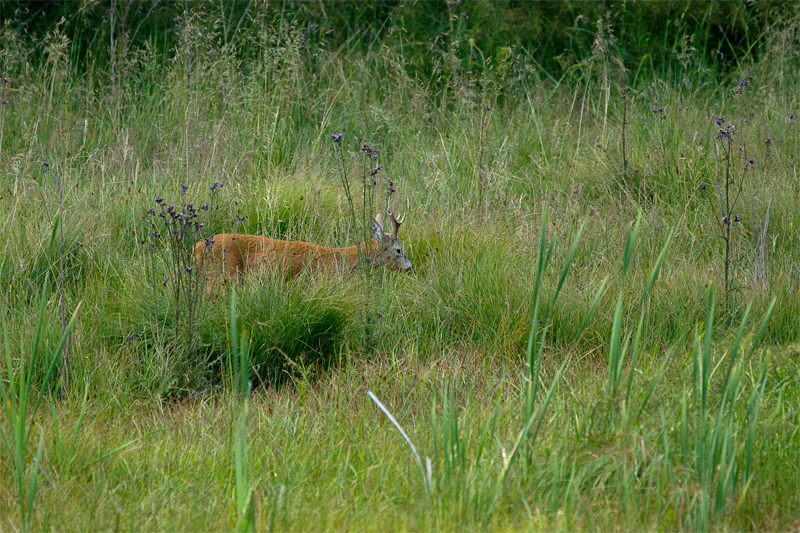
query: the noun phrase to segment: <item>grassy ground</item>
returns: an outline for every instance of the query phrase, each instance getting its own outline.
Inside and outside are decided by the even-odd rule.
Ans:
[[[304,47],[300,30],[275,30],[252,44],[261,53],[244,63],[231,48],[217,47],[208,23],[198,17],[180,25],[187,54],[166,58],[146,47],[119,58],[111,91],[107,72],[76,72],[71,44],[56,31],[42,43],[43,61],[34,69],[11,27],[4,28],[0,67],[7,73],[0,119],[0,298],[7,331],[2,371],[8,388],[25,360],[32,367],[30,388],[42,407],[19,414],[8,395],[2,429],[11,462],[0,462],[0,529],[115,530],[296,530],[510,530],[797,529],[800,525],[800,380],[798,376],[798,140],[798,93],[789,76],[791,56],[780,39],[767,39],[762,62],[742,65],[735,79],[716,79],[688,54],[669,76],[632,84],[610,51],[579,64],[558,85],[533,72],[521,54],[477,73],[449,44],[430,80],[410,75],[402,46],[351,54]],[[255,275],[237,286],[239,330],[247,335],[252,389],[247,411],[233,389],[230,287],[202,300],[189,334],[176,320],[169,261],[151,252],[145,215],[157,198],[203,205],[213,182],[223,183],[205,220],[212,230],[240,231],[338,246],[353,244],[358,235],[341,182],[342,168],[351,181],[356,206],[362,205],[363,154],[357,150],[366,142],[380,150],[376,206],[384,207],[389,187],[395,211],[406,215],[400,234],[415,272],[322,276],[306,273],[290,281]],[[47,362],[58,350],[61,329],[80,302],[69,347],[69,378],[59,402],[59,374],[46,383]],[[421,464],[395,426],[367,394],[369,390],[386,406],[417,448]],[[341,161],[328,134],[342,133]],[[732,207],[723,207],[727,168]],[[29,356],[41,332],[40,359]],[[538,268],[552,243],[549,269]],[[726,235],[730,246],[728,283],[726,279]],[[14,443],[24,426],[31,437]]]

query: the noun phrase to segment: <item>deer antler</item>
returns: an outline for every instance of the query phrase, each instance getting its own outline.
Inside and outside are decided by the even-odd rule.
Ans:
[[[404,219],[404,215],[399,222],[393,213],[391,208],[387,209],[387,214],[389,215],[393,230],[392,235],[397,238],[398,231],[401,224]]]

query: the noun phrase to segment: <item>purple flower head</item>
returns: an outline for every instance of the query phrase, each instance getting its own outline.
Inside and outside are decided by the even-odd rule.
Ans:
[[[793,116],[793,112],[790,112],[789,115],[786,120],[788,121],[786,122],[790,122],[792,121],[794,117]]]
[[[724,224],[725,223],[728,223],[729,218],[727,217],[729,216],[723,216],[722,220]]]
[[[735,215],[734,218],[734,222],[737,223],[740,221],[739,215]]]
[[[334,133],[332,134],[330,134],[330,136],[334,142],[335,142],[340,144],[342,140],[343,136],[343,133],[337,133],[339,134]]]
[[[705,190],[707,188],[707,184],[703,182],[701,182],[698,188],[701,190]]]
[[[148,211],[147,213],[152,216],[155,216],[155,210],[151,207]]]
[[[752,165],[756,162],[753,160],[755,159],[751,158],[749,160],[748,158],[748,163]]]
[[[164,203],[164,200],[159,196],[157,196],[156,200],[155,200],[158,205],[159,203],[159,205]]]
[[[223,184],[220,183],[215,181],[209,189],[212,193],[214,193],[218,190],[222,188]]]
[[[186,190],[187,190],[187,186],[183,184],[181,184],[181,193],[182,195],[185,194]]]
[[[165,278],[165,279],[162,283],[163,286],[166,287],[168,283],[168,278]]]
[[[768,137],[765,142],[767,144],[771,144],[771,139]]]
[[[746,125],[750,125],[750,121],[749,120],[745,118],[746,119],[743,119],[744,124]]]
[[[725,121],[725,117],[723,116],[721,117],[716,117],[716,122],[715,120],[716,125],[721,126]]]
[[[3,102],[2,100],[2,105],[6,105],[10,103],[8,100],[4,100]]]
[[[376,148],[370,147],[367,143],[363,143],[365,144],[359,149],[368,157],[373,158],[377,160],[378,158],[378,153],[380,150]]]
[[[391,188],[390,187],[389,192],[392,193],[396,192],[396,189],[395,188]]]
[[[205,203],[202,207],[202,208],[204,211],[209,209],[210,205],[209,203]]]
[[[169,205],[168,210],[169,211],[173,211],[175,209],[176,205],[177,204],[173,203]]]
[[[485,107],[485,111],[487,112],[491,111],[491,107],[487,104]]]
[[[464,19],[469,19],[469,16],[464,12],[461,13],[461,14]]]
[[[184,267],[183,270],[185,272],[187,272],[191,274],[194,268],[195,267],[192,266],[188,267]]]
[[[49,165],[46,160],[42,160],[40,164],[40,166],[44,167],[45,168],[45,172],[49,167]]]
[[[206,238],[205,241],[206,246],[210,247],[214,244],[215,240],[213,238],[209,237],[210,238]]]
[[[373,176],[377,174],[383,167],[383,165],[377,166],[379,167],[374,168],[370,171],[370,175]]]

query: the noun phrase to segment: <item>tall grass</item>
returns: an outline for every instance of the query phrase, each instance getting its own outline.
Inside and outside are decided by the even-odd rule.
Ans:
[[[155,7],[116,4],[113,60],[108,22],[87,41],[75,37],[80,17],[103,16],[94,4],[40,37],[7,23],[0,29],[3,108],[0,114],[0,299],[7,330],[2,385],[10,462],[0,464],[0,529],[282,529],[431,530],[462,529],[790,529],[796,526],[800,384],[794,346],[799,334],[796,164],[798,91],[785,74],[796,66],[797,17],[786,16],[768,28],[743,5],[734,22],[709,5],[691,4],[659,37],[659,57],[643,55],[638,44],[656,23],[642,14],[672,9],[659,4],[620,13],[570,12],[569,32],[539,47],[524,47],[507,33],[477,34],[477,21],[494,21],[499,7],[477,1],[465,7],[432,6],[430,19],[410,17],[411,4],[398,4],[385,24],[364,19],[370,8],[345,4],[323,24],[288,9],[283,13],[229,4]],[[380,147],[381,175],[392,184],[396,213],[406,213],[404,248],[416,269],[410,276],[376,269],[368,294],[357,277],[305,274],[289,282],[262,272],[205,299],[193,351],[174,343],[173,295],[154,275],[144,216],[158,196],[202,197],[211,182],[223,183],[210,223],[216,227],[335,246],[350,245],[365,228],[349,207],[369,205],[371,191],[343,191],[337,170],[361,177],[364,142]],[[721,248],[716,175],[725,164],[714,151],[717,116],[741,129],[745,123],[754,179],[730,175],[743,190]],[[74,317],[64,402],[52,401],[51,355],[61,336],[55,272],[64,273],[63,306],[85,302]],[[329,157],[331,132],[347,136],[336,161]],[[725,98],[750,75],[749,100]],[[741,37],[729,46],[713,39],[724,29]],[[42,159],[59,172],[62,198]],[[769,226],[742,205],[769,212]],[[726,306],[717,305],[715,287],[726,287]],[[51,417],[41,416],[36,405],[50,405]],[[334,21],[354,19],[347,32]]]
[[[44,432],[40,429],[39,440],[34,452],[30,442],[34,433],[36,417],[42,402],[47,396],[50,379],[58,367],[60,356],[74,323],[77,310],[63,332],[57,348],[49,355],[42,356],[41,338],[44,324],[47,281],[46,275],[41,295],[37,325],[33,333],[33,343],[28,356],[25,349],[25,336],[21,336],[19,363],[14,363],[5,312],[3,318],[3,337],[5,352],[4,376],[0,381],[0,398],[3,404],[4,422],[0,427],[0,434],[9,462],[20,515],[20,524],[25,531],[31,527],[34,504],[38,487],[44,443]]]

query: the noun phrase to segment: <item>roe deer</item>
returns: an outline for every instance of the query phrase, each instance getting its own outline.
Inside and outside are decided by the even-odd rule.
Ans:
[[[305,266],[315,271],[344,271],[355,265],[358,261],[359,254],[356,245],[342,248],[327,247],[301,241],[280,240],[256,235],[238,234],[219,234],[210,239],[198,242],[194,248],[194,256],[200,270],[207,267],[206,275],[223,273],[232,278],[238,277],[241,273],[266,268],[274,268],[290,277],[296,276]],[[401,224],[390,211],[388,214],[392,225],[392,234],[387,234],[384,230],[383,218],[379,212],[372,221],[372,235],[374,240],[368,253],[364,242],[360,244],[362,254],[369,254],[373,266],[382,264],[394,270],[408,270],[412,267],[396,234]]]

